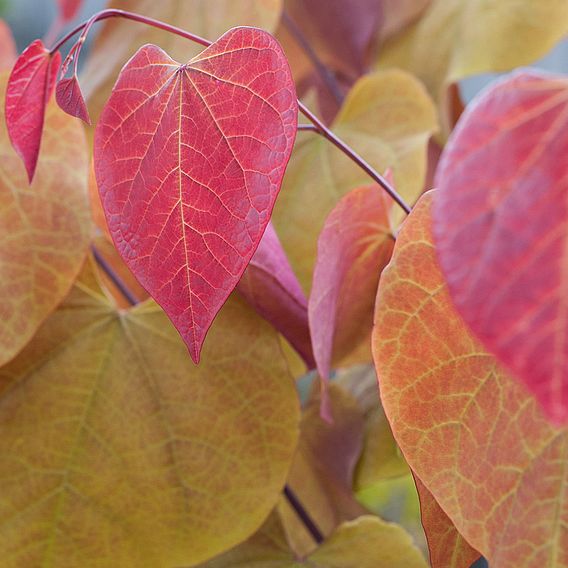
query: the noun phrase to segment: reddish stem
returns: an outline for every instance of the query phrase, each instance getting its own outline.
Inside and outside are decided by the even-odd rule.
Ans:
[[[315,130],[339,149],[381,186],[406,213],[410,213],[411,208],[385,178],[378,173],[372,166],[336,135],[315,115],[300,101],[298,101],[299,109],[306,118],[315,126]],[[78,25],[61,39],[56,44],[49,52],[54,53],[67,41],[76,34],[88,27],[90,28],[95,22],[114,17],[119,17],[152,26],[185,38],[206,47],[210,46],[212,42],[182,29],[149,17],[122,10],[108,9],[100,12],[91,17],[88,21]]]
[[[338,107],[342,104],[344,96],[335,75],[319,58],[317,54],[305,37],[295,21],[290,17],[288,13],[284,10],[282,14],[282,21],[292,36],[303,50],[333,97]]]
[[[180,36],[206,47],[210,46],[212,42],[180,28],[152,18],[138,14],[118,9],[106,9],[92,16],[89,20],[78,25],[70,31],[51,48],[50,53],[54,53],[56,51],[71,38],[85,28],[99,21],[114,17],[118,17],[142,23]]]
[[[411,208],[385,178],[378,173],[373,167],[350,147],[338,137],[316,116],[300,101],[298,101],[299,109],[302,113],[315,127],[315,131],[333,144],[346,155],[363,170],[390,195],[395,202],[408,214],[411,210]]]
[[[111,265],[106,261],[104,257],[95,246],[94,244],[91,244],[91,251],[95,260],[100,268],[101,268],[113,283],[127,301],[133,306],[139,303],[138,299],[135,295],[127,286],[118,274],[118,273],[114,271]]]

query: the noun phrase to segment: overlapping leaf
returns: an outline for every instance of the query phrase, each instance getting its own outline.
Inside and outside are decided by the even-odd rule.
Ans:
[[[121,255],[138,280],[164,309],[184,339],[194,361],[198,362],[201,345],[213,318],[237,283],[259,243],[269,219],[292,148],[297,126],[297,101],[287,62],[276,41],[268,33],[252,28],[234,28],[186,65],[177,64],[156,46],[144,46],[125,66],[97,126],[95,137],[95,173],[110,232]]]
[[[418,22],[382,47],[379,58],[379,66],[383,68],[393,66],[409,70],[422,80],[440,105],[443,125],[447,134],[449,126],[447,103],[447,86],[466,77],[485,72],[504,71],[533,62],[547,53],[568,31],[568,0],[545,0],[537,2],[530,0],[503,0],[496,2],[489,0],[434,0]]]
[[[275,34],[283,46],[291,66],[299,93],[303,97],[308,96],[316,113],[327,122],[331,122],[337,113],[346,93],[356,80],[369,69],[369,65],[373,60],[377,45],[406,27],[423,11],[429,0],[336,0],[329,1],[315,0],[305,1],[287,0],[284,6],[285,13]]]
[[[372,326],[373,310],[380,273],[389,260],[394,243],[389,217],[392,205],[392,199],[375,184],[355,189],[340,200],[326,220],[318,241],[318,251],[309,303],[309,323],[318,371],[325,385],[329,377],[333,355],[339,359],[368,335]]]
[[[296,455],[288,479],[288,483],[325,537],[329,536],[344,520],[352,520],[367,512],[355,499],[352,490],[354,470],[362,448],[364,425],[364,415],[354,398],[347,392],[332,384],[329,393],[329,404],[334,420],[331,424],[322,420],[320,416],[320,397],[315,390],[304,411],[301,426],[301,435]],[[296,553],[302,556],[314,551],[315,543],[293,509],[284,499],[280,504],[279,509],[291,546]]]
[[[373,42],[381,26],[383,15],[382,0],[285,0],[285,8],[289,16],[305,37],[311,48],[317,51],[323,62],[334,69],[356,78],[366,70]]]
[[[108,7],[135,12],[175,25],[207,39],[214,41],[229,29],[236,26],[254,26],[270,31],[276,28],[280,15],[282,0],[184,0],[109,0]],[[152,28],[121,19],[110,19],[103,24],[95,42],[81,79],[81,83],[95,121],[109,96],[116,77],[125,62],[133,55],[140,45],[150,43],[158,45],[167,52],[176,60],[185,61],[198,54],[201,48],[186,39]]]
[[[434,210],[434,232],[439,259],[454,303],[462,317],[490,352],[512,370],[536,396],[551,419],[559,423],[568,422],[568,214],[568,78],[522,71],[499,83],[479,97],[467,111],[445,150],[438,169],[437,184],[441,191]]]
[[[553,428],[544,417],[532,396],[503,370],[472,336],[454,309],[435,257],[431,231],[431,203],[434,193],[429,193],[417,205],[398,236],[392,261],[383,274],[378,291],[374,339],[374,353],[383,405],[397,440],[409,464],[466,540],[487,558],[492,568],[528,567],[561,568],[568,566],[568,487],[566,461],[568,453],[568,433],[566,429]]]
[[[373,365],[359,365],[338,371],[334,378],[334,384],[338,385],[356,399],[365,419],[364,439],[362,449],[355,472],[354,481],[354,491],[361,491],[383,480],[409,474],[408,468],[396,445],[386,417],[380,404],[376,374]]]
[[[296,277],[292,270],[273,226],[269,223],[257,249],[238,284],[237,289],[254,308],[261,315],[277,329],[297,351],[309,369],[315,366],[308,323],[308,302]]]
[[[45,127],[45,145],[33,185],[29,186],[24,167],[10,144],[2,116],[0,122],[0,223],[2,230],[0,237],[0,292],[3,298],[0,321],[0,364],[4,364],[20,351],[31,338],[41,323],[56,307],[68,292],[81,267],[87,251],[90,229],[86,181],[88,167],[86,143],[82,128],[53,105],[48,105]],[[1,105],[7,76],[0,76]]]
[[[457,530],[455,526],[436,501],[432,495],[420,480],[415,476],[415,481],[420,500],[421,518],[428,542],[430,554],[431,568],[469,568],[480,557],[479,553],[470,546]]]
[[[422,190],[426,168],[426,147],[428,138],[436,128],[435,108],[420,83],[404,72],[390,71],[368,75],[360,80],[350,93],[332,128],[379,171],[392,168],[397,189],[410,202],[414,201]],[[274,213],[273,222],[295,272],[306,292],[310,288],[317,247],[317,239],[327,216],[340,198],[356,187],[369,184],[369,178],[345,156],[327,141],[310,134],[303,134],[294,151]]]
[[[201,566],[200,568],[264,568],[268,566],[272,568],[300,568],[304,566],[316,566],[320,568],[375,568],[379,567],[398,568],[426,568],[427,564],[407,533],[396,524],[387,523],[376,517],[370,516],[363,516],[353,521],[344,523],[314,552],[301,560],[297,560],[287,545],[285,535],[276,515],[272,515],[259,532],[242,545],[220,557]]]
[[[298,400],[280,351],[276,334],[241,301],[229,300],[217,322],[201,366],[194,368],[178,335],[158,306],[148,302],[126,312],[117,312],[106,300],[90,272],[85,273],[60,309],[49,318],[25,351],[0,372],[0,544],[3,567],[42,566],[73,567],[80,566],[161,567],[193,565],[233,546],[257,530],[279,497],[294,452],[298,430]]]
[[[16,151],[24,161],[29,181],[33,179],[38,160],[47,104],[53,92],[57,74],[61,61],[59,52],[52,55],[39,39],[28,46],[18,58],[11,72],[6,89],[5,104],[5,119],[10,139]]]

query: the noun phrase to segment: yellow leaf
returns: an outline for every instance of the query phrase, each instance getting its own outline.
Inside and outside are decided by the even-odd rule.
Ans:
[[[319,566],[327,568],[426,568],[427,564],[419,550],[415,547],[410,536],[398,525],[386,522],[374,516],[363,516],[351,522],[344,523],[337,530],[315,553],[310,556],[309,560]]]
[[[399,526],[369,515],[362,516],[353,521],[343,523],[315,552],[303,559],[296,560],[291,552],[287,551],[284,535],[276,515],[273,515],[256,535],[242,545],[218,558],[201,566],[200,568],[300,568],[304,567],[325,568],[427,568],[427,564],[419,550],[415,547],[410,536]]]
[[[192,365],[182,340],[161,310],[150,301],[128,311],[117,312],[106,300],[91,271],[86,272],[63,304],[45,323],[23,353],[0,371],[0,547],[2,568],[43,567],[116,567],[157,568],[196,564],[241,542],[258,529],[278,499],[291,462],[298,435],[298,400],[280,351],[276,333],[239,300],[231,298],[215,321],[199,367]]]
[[[447,86],[467,77],[482,73],[504,71],[534,62],[545,54],[563,37],[568,33],[568,0],[434,0],[418,22],[385,44],[380,52],[378,66],[382,69],[394,66],[410,71],[423,81],[440,106],[442,124],[446,135],[450,128],[448,113]]]
[[[81,268],[87,252],[91,228],[87,194],[88,160],[84,130],[77,121],[60,111],[54,103],[48,105],[40,156],[33,184],[29,185],[22,161],[12,148],[5,125],[4,104],[7,74],[3,73],[0,77],[0,223],[2,230],[0,237],[0,293],[2,297],[0,312],[0,365],[10,360],[23,348],[46,318],[66,296]]]
[[[380,172],[392,168],[396,187],[406,200],[412,203],[422,191],[426,170],[426,149],[428,140],[437,127],[434,105],[418,81],[403,71],[390,71],[370,74],[359,80],[352,89],[332,126],[333,130]],[[317,239],[327,216],[341,197],[357,186],[369,184],[369,177],[334,146],[310,132],[300,137],[290,160],[273,216],[273,221],[293,267],[305,290],[309,290],[316,255]]]
[[[200,566],[199,568],[300,568],[305,565],[301,562],[295,562],[293,554],[289,548],[279,516],[273,512],[258,532],[241,545],[230,551]]]

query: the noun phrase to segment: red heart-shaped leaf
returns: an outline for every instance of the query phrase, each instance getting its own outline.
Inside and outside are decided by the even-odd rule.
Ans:
[[[238,282],[257,246],[268,223],[292,148],[297,128],[297,100],[289,66],[279,45],[270,34],[254,28],[234,28],[187,64],[178,64],[156,46],[143,46],[124,67],[98,123],[95,138],[95,171],[109,230],[120,253],[139,281],[167,313],[186,343],[194,361],[198,362],[201,345],[214,317]]]
[[[39,38],[29,45],[18,58],[10,75],[6,92],[5,111],[7,128],[12,145],[24,162],[30,183],[33,178],[37,164],[44,121],[46,105],[53,91],[56,77],[61,61],[59,51],[52,55],[44,46]]]
[[[468,107],[444,151],[437,173],[437,184],[441,191],[434,205],[434,232],[440,263],[446,278],[452,299],[463,318],[488,349],[519,377],[538,399],[550,418],[557,423],[568,423],[568,142],[568,82],[566,78],[525,71],[509,77],[493,86]]]

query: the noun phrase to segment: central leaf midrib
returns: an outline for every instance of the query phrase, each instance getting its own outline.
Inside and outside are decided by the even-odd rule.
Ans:
[[[193,339],[192,346],[192,356],[195,356],[197,352],[195,345],[196,334],[192,300],[191,280],[188,247],[185,225],[185,221],[182,178],[183,174],[182,167],[182,158],[181,154],[182,142],[183,88],[183,81],[186,76],[185,72],[179,71],[176,87],[179,91],[178,100],[178,185],[179,205],[183,246],[185,261],[185,272],[188,292],[187,294],[190,322],[190,328]]]

